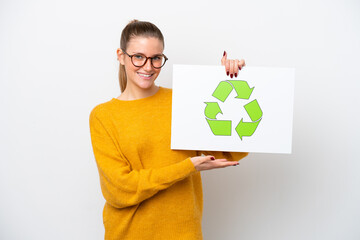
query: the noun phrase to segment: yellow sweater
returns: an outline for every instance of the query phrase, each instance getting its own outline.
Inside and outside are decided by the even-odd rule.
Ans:
[[[103,211],[103,221],[105,229],[105,239],[158,240],[173,240],[180,239],[189,240],[202,239],[201,222],[203,205],[201,177],[189,157],[198,156],[200,151],[170,150],[171,124],[171,110],[172,90],[161,86],[157,93],[152,96],[137,100],[125,101],[114,98],[98,105],[91,111],[89,121],[92,145],[99,174],[102,193],[106,201]],[[206,154],[211,154],[218,158],[224,157],[230,160],[238,160],[244,157],[249,153],[202,152]]]

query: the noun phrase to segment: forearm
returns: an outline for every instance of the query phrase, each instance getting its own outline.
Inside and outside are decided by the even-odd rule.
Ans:
[[[145,169],[129,171],[127,167],[116,173],[109,171],[100,171],[101,187],[103,195],[107,202],[113,206],[119,208],[127,207],[138,204],[143,201],[153,196],[158,192],[167,188],[189,176],[197,170],[195,168],[189,157],[181,162],[157,169]]]

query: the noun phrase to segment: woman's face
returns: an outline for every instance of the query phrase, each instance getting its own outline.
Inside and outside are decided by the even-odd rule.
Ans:
[[[125,67],[127,78],[127,87],[135,88],[148,89],[153,86],[155,80],[159,74],[161,70],[153,67],[150,59],[147,60],[145,65],[141,67],[135,67],[131,61],[131,58],[124,53],[118,48],[118,57],[121,64],[126,66]],[[133,37],[128,43],[127,49],[125,51],[130,55],[137,54],[141,54],[147,57],[153,57],[163,53],[163,43],[159,39],[152,37]]]

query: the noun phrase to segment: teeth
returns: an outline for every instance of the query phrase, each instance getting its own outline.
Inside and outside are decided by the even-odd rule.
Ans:
[[[148,75],[139,73],[138,74],[145,77],[149,77],[153,74]]]

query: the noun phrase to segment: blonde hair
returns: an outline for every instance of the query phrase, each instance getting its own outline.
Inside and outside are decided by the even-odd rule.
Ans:
[[[163,43],[163,47],[165,46],[164,42],[164,38],[159,28],[152,23],[144,21],[139,21],[135,19],[131,21],[130,21],[123,30],[121,35],[120,44],[120,48],[126,51],[128,43],[132,38],[140,36],[145,37],[153,37],[157,38]],[[122,92],[125,90],[127,82],[127,78],[125,68],[125,66],[120,64],[119,71],[119,84]]]

